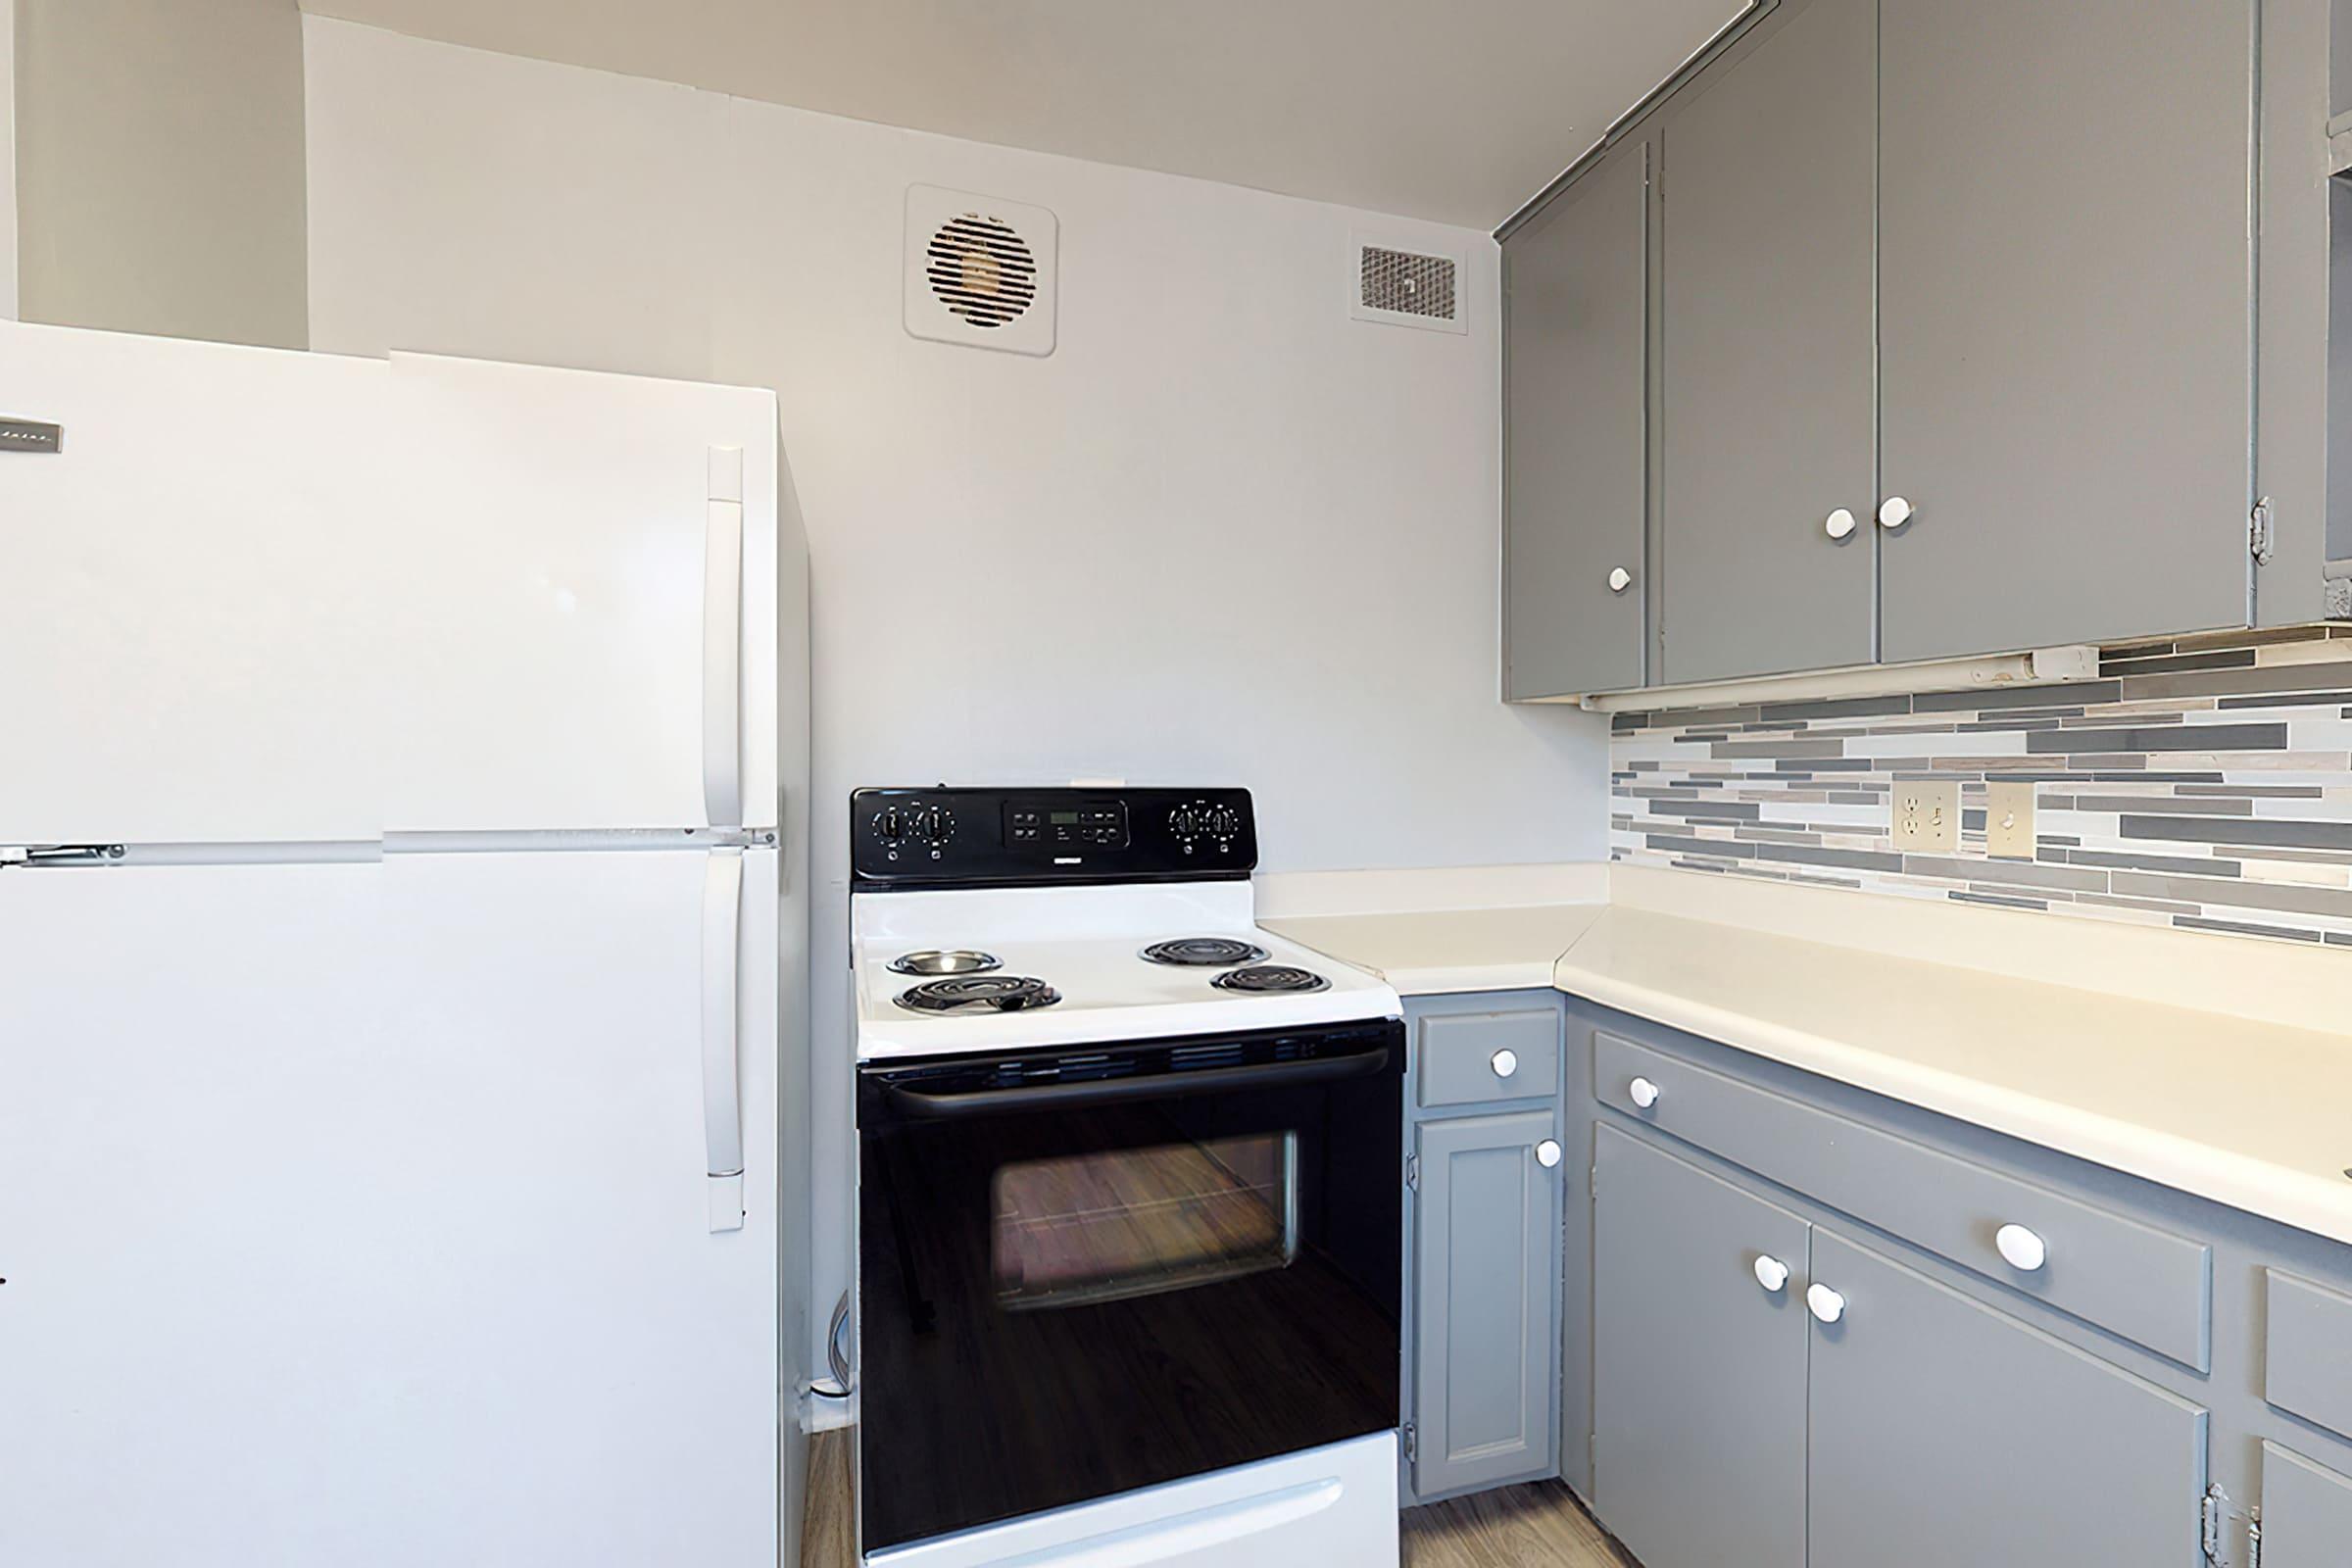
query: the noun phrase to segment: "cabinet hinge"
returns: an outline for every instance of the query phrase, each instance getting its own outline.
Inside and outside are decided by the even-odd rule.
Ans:
[[[87,845],[0,846],[0,867],[104,862],[123,858],[125,847],[119,844]]]
[[[1418,1453],[1417,1428],[1414,1423],[1408,1422],[1402,1425],[1401,1434],[1403,1456],[1408,1463],[1417,1463]]]
[[[1405,1183],[1408,1189],[1417,1192],[1420,1184],[1420,1158],[1416,1153],[1406,1156],[1405,1167]]]
[[[2200,1500],[2200,1544],[2206,1562],[2213,1568],[2225,1568],[2226,1560],[2223,1543],[2223,1528],[2228,1512],[2228,1494],[2219,1483],[2210,1484]]]
[[[2249,514],[2248,539],[2250,556],[2258,565],[2269,565],[2275,557],[2275,519],[2273,503],[2267,495],[2256,502]]]
[[[2261,1568],[2263,1549],[2263,1538],[2261,1508],[2257,1506],[2249,1510],[2247,1568]]]

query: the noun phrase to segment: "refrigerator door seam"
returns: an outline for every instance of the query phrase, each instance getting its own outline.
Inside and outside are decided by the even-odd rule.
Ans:
[[[711,447],[708,452],[709,497],[707,501],[704,623],[704,792],[707,822],[713,827],[736,826],[744,820],[741,708],[742,668],[744,514],[741,448]]]

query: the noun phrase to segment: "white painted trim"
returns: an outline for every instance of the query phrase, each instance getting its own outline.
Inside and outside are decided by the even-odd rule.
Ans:
[[[0,0],[0,320],[19,318],[19,286],[18,213],[16,191],[15,105],[15,0]]]
[[[2098,649],[2089,645],[2075,645],[2008,655],[1869,666],[1587,695],[1575,700],[1588,710],[1601,712],[1665,710],[1763,703],[2052,684],[2094,679],[2098,673]]]
[[[1603,902],[1607,896],[1609,866],[1598,861],[1478,866],[1259,873],[1254,879],[1254,915],[1259,921],[1315,916],[1494,908]]]

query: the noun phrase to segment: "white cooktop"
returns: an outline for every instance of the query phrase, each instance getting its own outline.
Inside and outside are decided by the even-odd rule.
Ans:
[[[852,956],[858,984],[858,1059],[870,1060],[981,1051],[1077,1045],[1377,1019],[1400,1015],[1400,999],[1385,981],[1256,926],[1248,881],[1104,887],[858,893],[852,898]],[[895,1000],[922,979],[890,970],[893,958],[923,949],[977,949],[1003,960],[993,976],[1034,976],[1060,994],[1053,1005],[1011,1011],[917,1012]],[[1189,937],[1231,937],[1266,950],[1262,963],[1297,966],[1326,978],[1327,990],[1250,995],[1220,990],[1211,983],[1221,969],[1160,965],[1139,956],[1150,943]]]

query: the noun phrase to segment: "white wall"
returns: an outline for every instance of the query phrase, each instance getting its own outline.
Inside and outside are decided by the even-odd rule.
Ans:
[[[818,1179],[851,1171],[845,956],[846,794],[858,784],[1060,781],[1077,775],[1250,786],[1270,870],[1599,858],[1605,838],[1606,724],[1574,710],[1508,709],[1496,701],[1497,264],[1487,237],[1197,181],[967,143],[313,20],[308,21],[312,341],[321,351],[438,350],[767,384],[779,390],[785,442],[811,538],[814,606],[817,931],[818,1017]],[[901,329],[902,201],[916,180],[1051,207],[1061,221],[1059,348],[1040,360],[916,341]],[[1357,223],[1470,250],[1467,337],[1354,323],[1345,309],[1349,231]],[[849,1243],[846,1209],[819,1214],[820,1302],[838,1293]]]
[[[0,0],[0,319],[18,318],[18,257],[15,136],[15,0]]]
[[[306,340],[302,22],[293,0],[12,0],[16,14],[15,177],[19,211],[18,294],[26,320],[299,348]]]

